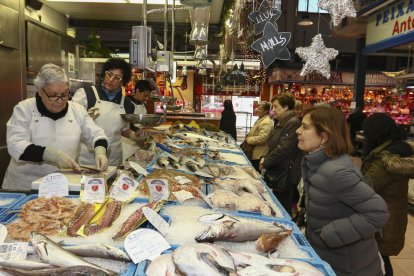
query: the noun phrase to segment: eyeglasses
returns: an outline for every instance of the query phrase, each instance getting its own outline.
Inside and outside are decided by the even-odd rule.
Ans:
[[[110,80],[113,79],[118,82],[122,81],[122,77],[118,75],[115,75],[113,72],[109,71],[105,71],[105,77],[109,78]]]
[[[43,91],[47,97],[49,101],[58,101],[60,99],[63,101],[67,101],[69,97],[68,93],[65,94],[61,96],[49,96],[46,91],[45,91],[43,87],[42,89]]]

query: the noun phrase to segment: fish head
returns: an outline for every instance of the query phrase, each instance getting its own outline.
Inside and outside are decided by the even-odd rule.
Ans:
[[[48,244],[50,243],[50,239],[45,236],[45,235],[39,233],[33,232],[31,232],[30,235],[30,239],[33,247],[36,252],[42,259],[42,260],[46,261],[49,259]]]

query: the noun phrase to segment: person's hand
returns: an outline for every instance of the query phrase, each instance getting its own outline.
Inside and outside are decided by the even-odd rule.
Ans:
[[[264,169],[263,165],[264,163],[264,159],[263,156],[260,160],[259,164],[259,168],[260,170]]]
[[[100,111],[98,107],[92,107],[88,110],[87,111],[87,112],[92,119],[94,120],[100,116]]]
[[[50,147],[46,147],[46,148],[43,155],[43,159],[50,162],[55,163],[58,168],[61,169],[72,169],[76,171],[80,171],[81,169],[80,167],[69,155],[64,152],[60,150],[56,150],[56,149]]]
[[[106,148],[102,146],[99,146],[95,147],[95,156],[96,166],[97,170],[102,171],[106,171],[108,166],[108,159],[106,155]]]

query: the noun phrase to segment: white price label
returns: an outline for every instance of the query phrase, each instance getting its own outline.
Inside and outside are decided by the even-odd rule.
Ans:
[[[12,261],[22,260],[26,260],[29,247],[27,242],[18,242],[14,243],[0,243],[0,260],[7,261],[14,260]]]
[[[185,191],[186,190],[182,190],[180,191],[174,192],[172,193],[177,199],[180,203],[182,203],[186,200],[191,199],[195,198],[194,197],[191,192]]]
[[[112,191],[111,189],[110,197],[116,200],[124,202],[130,199],[137,188],[139,184],[138,182],[124,173],[122,173],[113,184]]]
[[[66,196],[70,193],[69,192],[68,180],[66,176],[60,173],[53,173],[44,177],[42,181],[39,186],[38,196],[41,197],[49,198],[55,196]]]
[[[6,238],[8,234],[8,231],[6,227],[2,224],[0,224],[0,243],[3,243]]]
[[[83,185],[84,191],[82,195],[82,199],[80,199],[84,202],[93,203],[104,203],[105,199],[105,195],[106,191],[105,186],[105,179],[103,178],[97,178],[89,177],[85,175],[83,175],[81,182]]]
[[[177,176],[173,178],[179,182],[179,184],[183,185],[187,184],[191,184],[192,182],[191,180],[184,176]]]
[[[168,180],[164,179],[146,179],[149,190],[150,196],[151,201],[168,200],[170,194],[169,189]]]
[[[141,174],[145,176],[149,174],[148,171],[138,164],[132,161],[129,161],[130,166],[134,169],[140,174]]]
[[[127,252],[135,264],[145,260],[153,260],[157,257],[164,251],[171,247],[168,243],[160,233],[154,230],[148,229],[139,229],[132,232],[125,238],[124,242],[124,246]]]
[[[142,209],[143,213],[150,223],[164,236],[165,236],[168,229],[169,228],[169,224],[156,212],[150,208],[146,207],[143,207]]]

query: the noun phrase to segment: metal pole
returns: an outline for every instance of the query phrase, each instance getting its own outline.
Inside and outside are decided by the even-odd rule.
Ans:
[[[172,30],[171,45],[171,49],[172,57],[174,57],[174,44],[175,28],[175,0],[173,0],[172,18]]]
[[[167,37],[168,25],[168,0],[165,0],[164,7],[164,43],[165,51],[167,51],[167,50],[168,44],[167,46],[168,41]]]
[[[146,26],[147,26],[147,0],[143,0],[142,12],[143,18],[143,25]]]

